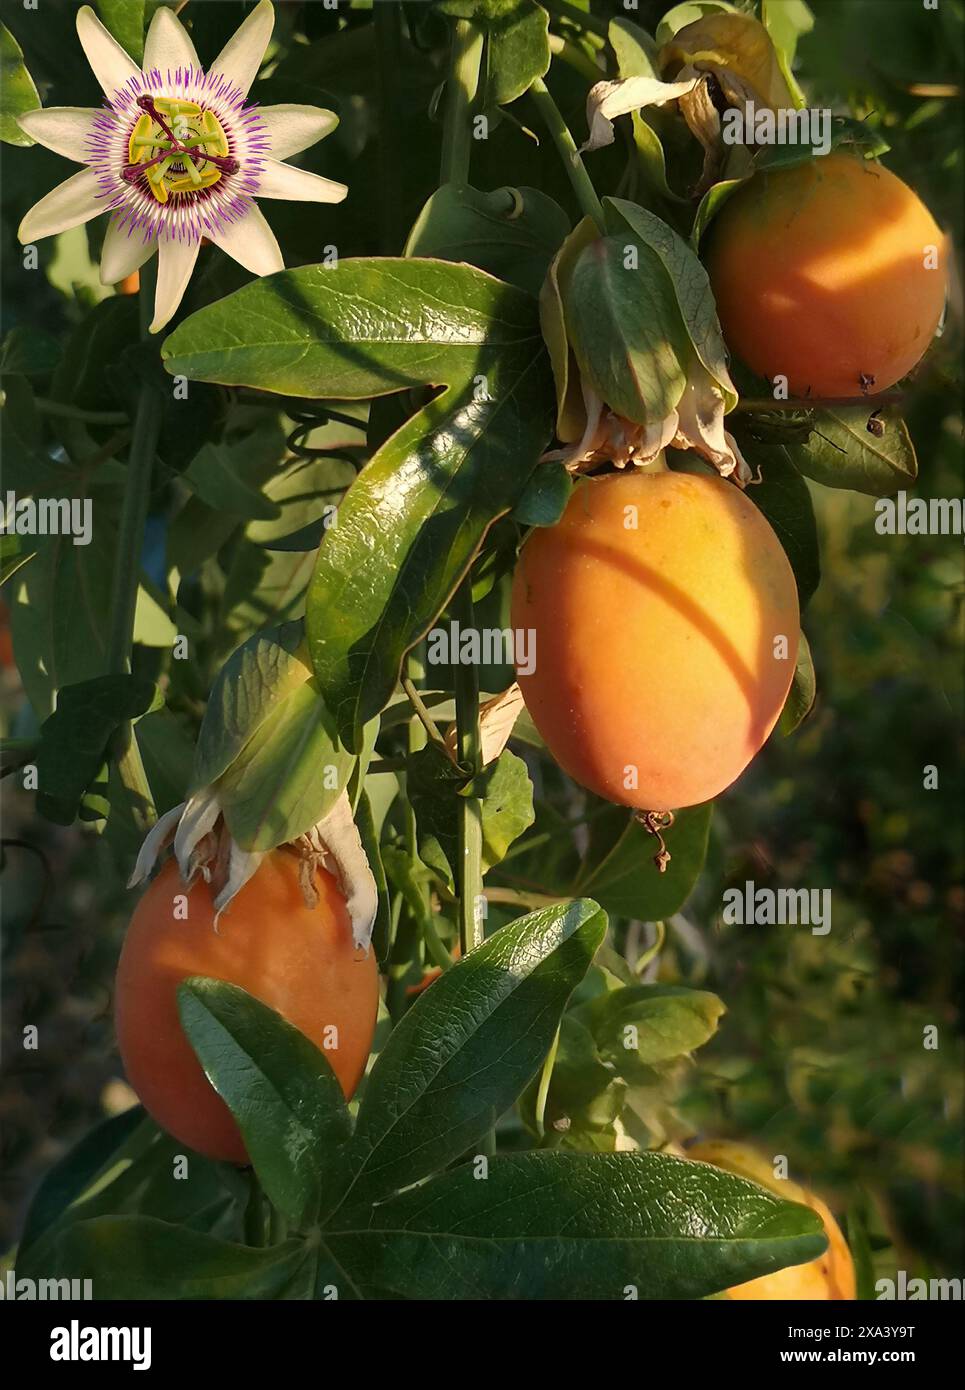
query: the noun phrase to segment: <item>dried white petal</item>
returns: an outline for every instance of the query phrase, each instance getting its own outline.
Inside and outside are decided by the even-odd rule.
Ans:
[[[213,788],[205,787],[194,793],[185,805],[174,841],[174,849],[183,879],[187,882],[198,867],[192,863],[192,854],[199,841],[213,828],[221,813],[220,806]]]
[[[133,888],[143,882],[154,869],[159,854],[174,837],[175,829],[187,803],[182,803],[162,815],[152,827],[145,838],[138,853],[134,867],[127,884],[127,888]]]
[[[703,369],[691,371],[686,389],[677,407],[679,423],[672,447],[694,449],[715,466],[723,477],[731,477],[741,488],[751,481],[753,475],[732,437],[724,429],[724,400],[712,377]]]
[[[613,143],[614,133],[612,122],[614,118],[651,105],[660,105],[680,98],[693,90],[700,78],[696,76],[684,80],[669,83],[653,78],[637,77],[621,80],[597,82],[590,90],[587,101],[588,140],[579,148],[578,155]]]
[[[265,856],[265,852],[253,852],[242,850],[233,839],[230,843],[230,848],[226,881],[214,900],[216,930],[220,914],[226,910],[232,900],[258,869]]]
[[[513,683],[509,688],[480,705],[479,718],[481,764],[486,766],[500,756],[508,741],[516,721],[524,706],[522,693],[517,683]],[[456,758],[458,742],[458,730],[455,722],[446,730],[445,743],[452,756]]]
[[[313,843],[327,854],[344,897],[351,921],[355,945],[368,951],[378,906],[377,886],[353,818],[352,809],[347,793],[343,792],[327,815],[309,832]]]

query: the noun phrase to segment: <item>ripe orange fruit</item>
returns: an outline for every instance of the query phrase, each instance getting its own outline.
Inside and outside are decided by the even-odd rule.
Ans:
[[[828,1249],[816,1259],[805,1264],[792,1266],[730,1288],[726,1292],[730,1299],[738,1301],[757,1300],[855,1300],[856,1283],[853,1259],[846,1241],[832,1213],[824,1202],[807,1189],[789,1180],[776,1180],[771,1164],[757,1151],[742,1144],[726,1141],[710,1141],[689,1147],[685,1156],[690,1159],[707,1162],[759,1183],[783,1198],[810,1206],[821,1216],[829,1240]]]
[[[732,783],[763,744],[780,714],[794,672],[799,638],[798,598],[791,567],[769,523],[736,486],[715,477],[667,472],[611,474],[578,485],[558,526],[534,531],[521,551],[513,583],[512,625],[535,635],[533,673],[516,672],[526,705],[551,754],[570,776],[609,801],[662,812],[707,801]]]
[[[174,859],[164,865],[136,907],[122,949],[116,979],[115,1024],[120,1051],[128,1079],[152,1118],[179,1140],[209,1157],[244,1164],[248,1159],[240,1131],[229,1110],[208,1081],[181,1026],[176,997],[179,984],[187,977],[200,975],[235,983],[274,1009],[322,1049],[348,1098],[361,1079],[371,1047],[378,1004],[378,973],[373,951],[365,957],[354,947],[348,913],[334,878],[322,869],[316,872],[317,906],[306,906],[298,878],[298,859],[292,854],[278,849],[268,855],[219,920],[216,932],[210,887],[200,879],[186,890]],[[186,901],[186,913],[177,911],[180,894]]]
[[[776,173],[758,173],[725,204],[710,232],[708,270],[726,343],[753,371],[769,379],[786,375],[791,395],[848,399],[885,390],[909,372],[926,352],[942,315],[947,283],[947,241],[916,193],[882,165],[833,152]]]

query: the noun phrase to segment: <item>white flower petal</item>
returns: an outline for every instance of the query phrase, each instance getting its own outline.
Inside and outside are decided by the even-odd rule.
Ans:
[[[345,185],[298,168],[292,167],[272,158],[266,158],[256,194],[258,198],[336,203],[344,199],[348,191]]]
[[[259,111],[259,119],[269,135],[271,156],[279,160],[284,160],[310,147],[332,132],[337,127],[339,118],[332,111],[307,105],[285,104],[263,107]]]
[[[176,826],[187,803],[182,803],[162,815],[147,834],[138,853],[134,868],[127,884],[127,888],[133,888],[145,880],[154,868],[159,853],[174,836]]]
[[[261,64],[271,36],[274,22],[274,9],[269,0],[262,1],[239,27],[218,56],[209,66],[209,71],[223,76],[226,80],[239,88],[243,94],[247,94]]]
[[[191,67],[197,69],[201,66],[193,42],[179,20],[169,8],[162,7],[155,12],[144,45],[144,71],[156,69],[163,73]]]
[[[133,77],[139,74],[140,69],[99,20],[90,6],[85,5],[78,12],[76,20],[77,33],[91,68],[106,96],[111,97]]]
[[[56,153],[77,163],[90,164],[90,154],[87,144],[94,120],[100,113],[92,108],[66,107],[52,107],[26,113],[17,119],[20,127],[37,142]]]
[[[196,262],[201,242],[191,241],[178,241],[164,238],[158,242],[158,271],[154,315],[149,331],[155,333],[165,326],[178,308]]]
[[[115,214],[110,218],[101,254],[100,269],[101,283],[107,285],[117,284],[144,264],[157,249],[158,242],[151,238],[144,240],[139,232],[132,231],[129,224],[121,224],[120,218]]]
[[[208,232],[210,240],[255,276],[268,275],[284,268],[283,258],[276,239],[260,210],[253,205],[242,219]]]
[[[180,867],[182,878],[187,882],[192,870],[191,858],[196,845],[214,826],[221,812],[217,797],[211,787],[205,787],[194,793],[185,805],[174,841],[174,851]]]
[[[18,230],[18,238],[24,244],[70,229],[88,221],[104,209],[96,174],[90,169],[85,168],[58,186],[31,208],[24,217]]]

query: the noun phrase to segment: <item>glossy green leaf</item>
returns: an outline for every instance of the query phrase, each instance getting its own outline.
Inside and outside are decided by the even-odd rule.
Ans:
[[[250,1248],[146,1216],[102,1216],[68,1225],[48,1249],[45,1277],[92,1279],[95,1300],[261,1300],[281,1298],[310,1253],[303,1242],[294,1238],[266,1249]]]
[[[782,1267],[816,1258],[827,1245],[820,1217],[808,1207],[784,1202],[750,1182],[706,1165],[657,1154],[584,1155],[538,1152],[492,1158],[485,1177],[466,1164],[372,1210],[366,1222],[327,1236],[327,1245],[362,1294],[369,1298],[578,1300],[695,1299]]]
[[[17,41],[4,24],[0,23],[0,140],[6,143],[19,146],[29,146],[35,142],[18,126],[18,117],[41,106],[41,101],[35,85],[23,61],[23,53]]]
[[[178,1001],[182,1024],[211,1084],[231,1110],[241,1130],[248,1153],[267,1195],[295,1226],[315,1216],[322,1202],[335,1199],[344,1175],[342,1156],[352,1129],[342,1090],[323,1052],[273,1010],[237,986],[220,981],[195,977],[179,986]]]
[[[598,995],[576,1010],[576,1018],[590,1030],[603,1059],[611,1063],[619,1073],[632,1077],[637,1066],[648,1067],[673,1060],[700,1047],[714,1035],[724,1010],[723,1002],[713,993],[682,987],[657,984],[638,984]]]
[[[445,184],[428,199],[411,231],[405,250],[407,256],[467,262],[533,294],[538,294],[550,262],[569,231],[568,217],[554,200],[534,188],[500,188],[491,192]]]
[[[812,421],[812,432],[806,441],[789,446],[790,458],[801,473],[825,486],[847,489],[875,497],[890,496],[914,483],[918,473],[917,456],[906,425],[896,408],[888,407],[876,414],[882,433],[872,418],[872,410],[867,404],[815,410]]]
[[[679,811],[672,827],[662,833],[672,859],[661,874],[653,860],[659,848],[655,837],[628,814],[623,831],[578,884],[577,892],[592,894],[611,915],[646,921],[663,920],[680,910],[697,881],[706,854],[712,803]]]
[[[342,501],[337,525],[328,531],[319,550],[307,604],[307,634],[319,686],[347,747],[358,748],[362,726],[386,705],[395,687],[404,654],[426,633],[465,574],[492,522],[515,505],[550,435],[551,388],[546,358],[535,339],[527,359],[515,355],[490,366],[482,392],[471,384],[438,396],[394,434],[372,459]]]
[[[537,1069],[550,1045],[568,996],[586,970],[606,931],[606,920],[594,902],[583,900],[539,910],[504,926],[448,970],[417,1001],[398,1024],[368,1078],[352,1145],[356,1173],[345,1200],[352,1207],[379,1199],[442,1168],[476,1144],[515,1099]]]
[[[262,278],[188,317],[165,341],[161,350],[168,372],[191,378],[315,398],[360,399],[420,385],[467,381],[480,367],[480,352],[527,347],[531,356],[536,347],[533,302],[522,292],[470,267],[432,259],[347,259],[333,266],[307,266]]]

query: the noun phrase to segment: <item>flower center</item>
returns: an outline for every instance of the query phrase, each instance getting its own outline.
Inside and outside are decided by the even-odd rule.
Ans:
[[[158,203],[166,204],[171,195],[197,193],[218,183],[224,175],[238,172],[239,162],[230,155],[227,136],[215,113],[187,99],[144,95],[137,99],[142,112],[133,129],[128,144],[128,161],[122,172],[126,181],[133,183],[146,178],[148,188]]]

